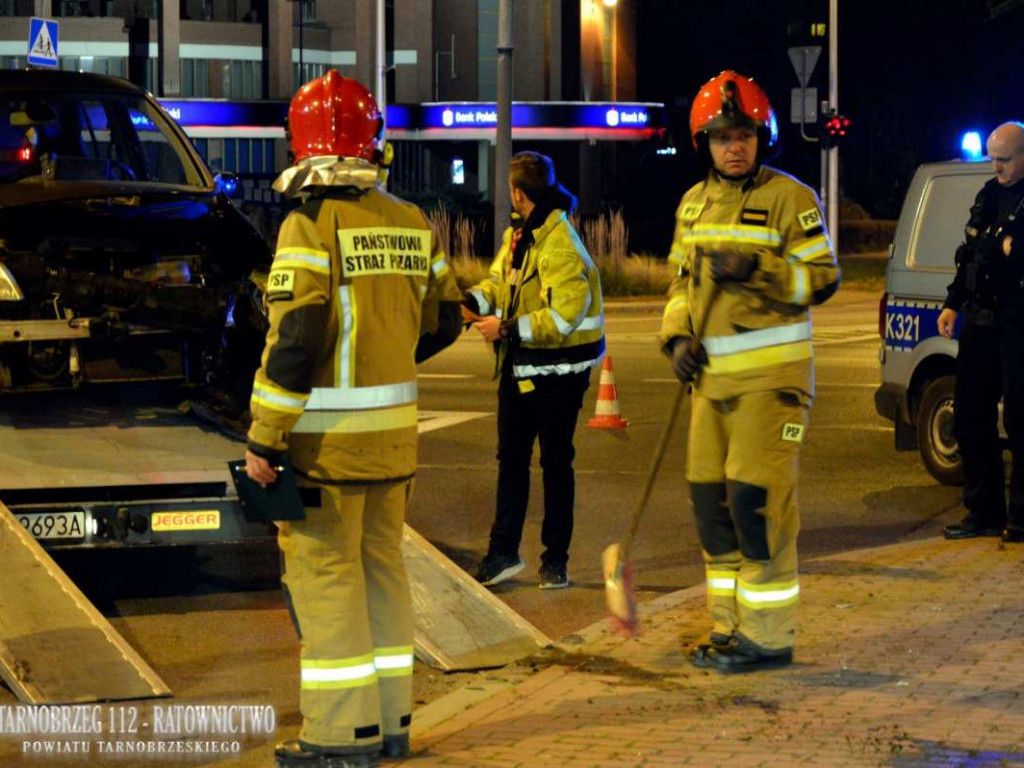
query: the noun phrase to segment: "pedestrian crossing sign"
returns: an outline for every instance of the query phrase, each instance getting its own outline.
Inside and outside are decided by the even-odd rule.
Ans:
[[[30,21],[30,25],[27,61],[29,65],[48,67],[58,67],[58,22],[53,20],[34,17]]]

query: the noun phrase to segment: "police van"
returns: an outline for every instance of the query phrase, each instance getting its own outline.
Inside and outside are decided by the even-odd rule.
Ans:
[[[955,485],[963,482],[963,469],[953,430],[953,406],[955,363],[958,348],[959,318],[953,339],[945,339],[938,334],[937,320],[955,271],[954,253],[965,238],[964,228],[977,193],[992,176],[991,166],[987,163],[953,161],[922,165],[914,176],[901,211],[887,269],[885,292],[880,301],[879,316],[881,383],[875,394],[876,411],[895,424],[895,446],[897,450],[919,450],[927,471],[942,484]]]

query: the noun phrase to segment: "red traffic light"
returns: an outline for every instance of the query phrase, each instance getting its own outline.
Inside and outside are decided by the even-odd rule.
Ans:
[[[843,138],[846,136],[851,124],[851,120],[847,117],[840,115],[830,114],[822,124],[823,132],[828,138],[833,140]]]

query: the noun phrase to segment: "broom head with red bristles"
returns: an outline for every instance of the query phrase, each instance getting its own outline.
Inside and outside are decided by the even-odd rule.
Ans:
[[[603,551],[602,560],[606,601],[609,612],[609,619],[612,630],[616,633],[632,637],[639,634],[640,627],[632,568],[623,558],[622,545],[618,543],[609,546]]]

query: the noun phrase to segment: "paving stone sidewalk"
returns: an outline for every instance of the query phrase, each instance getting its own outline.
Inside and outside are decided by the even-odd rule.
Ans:
[[[768,767],[801,766],[961,766],[968,768],[1024,765],[1024,545],[1005,545],[989,537],[960,542],[929,539],[839,555],[802,564],[802,597],[795,664],[786,670],[727,676],[691,667],[680,646],[705,639],[708,627],[702,590],[690,589],[656,602],[640,639],[626,640],[596,630],[579,646],[563,645],[519,666],[523,680],[414,735],[414,757],[401,764],[415,768],[430,766],[620,768],[632,766]]]

